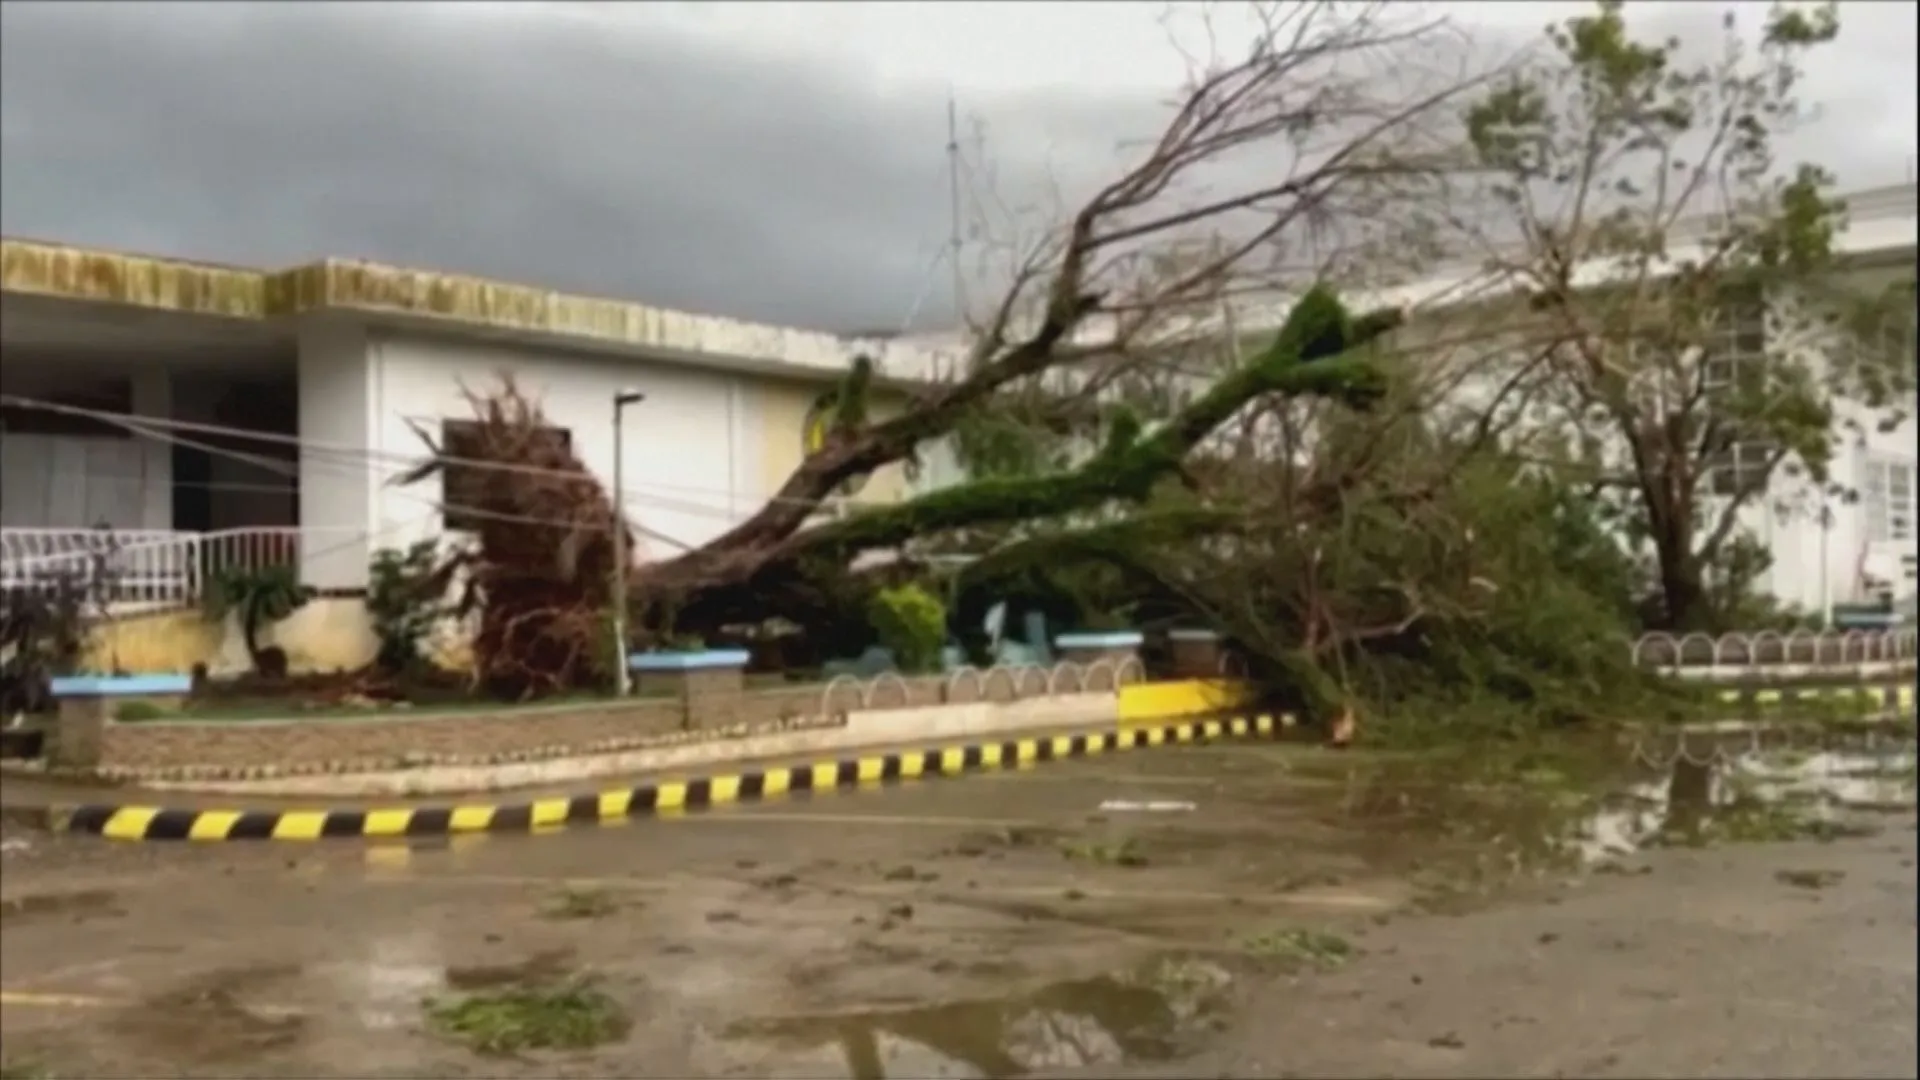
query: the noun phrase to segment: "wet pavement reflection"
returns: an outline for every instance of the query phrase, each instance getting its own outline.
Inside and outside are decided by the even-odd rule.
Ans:
[[[738,1022],[722,1030],[724,1043],[749,1046],[752,1060],[779,1060],[782,1075],[855,1080],[905,1080],[924,1077],[985,1078],[1019,1077],[1038,1070],[1172,1060],[1191,1045],[1194,1035],[1224,1021],[1229,972],[1219,965],[1187,959],[1161,958],[1133,970],[1050,984],[1013,995],[904,1008]]]

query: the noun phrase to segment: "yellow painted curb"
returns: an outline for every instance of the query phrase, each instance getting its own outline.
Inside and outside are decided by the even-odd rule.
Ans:
[[[756,800],[794,792],[848,788],[1027,765],[1145,747],[1275,734],[1288,722],[1264,715],[1248,718],[1193,720],[1157,725],[928,748],[644,784],[624,789],[516,803],[355,809],[292,810],[196,809],[125,805],[83,805],[61,815],[65,830],[120,840],[314,840],[326,838],[412,837],[489,832],[535,832],[570,823],[592,823]]]

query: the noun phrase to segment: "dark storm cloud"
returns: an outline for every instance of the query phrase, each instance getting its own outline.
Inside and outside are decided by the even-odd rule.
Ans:
[[[944,71],[922,84],[873,84],[862,73],[630,21],[619,10],[588,4],[465,5],[9,2],[0,7],[0,232],[76,243],[281,268],[327,254],[456,271],[758,320],[843,330],[898,327],[921,300],[915,329],[948,322],[948,270],[931,266],[948,230]],[[994,191],[1017,210],[1071,199],[1117,168],[1123,146],[1155,131],[1159,101],[1050,89],[963,103],[986,118]],[[1889,25],[1848,35],[1808,84],[1829,108],[1791,147],[1857,184],[1896,181],[1913,142],[1911,4],[1849,6]],[[1683,36],[1712,40],[1713,4],[1662,13]],[[1534,35],[1531,30],[1482,36],[1493,54]]]
[[[882,95],[827,66],[719,50],[700,39],[540,5],[477,14],[454,6],[6,3],[0,33],[0,101],[4,107],[0,226],[8,234],[277,268],[327,254],[458,271],[747,318],[837,329],[899,326],[922,292],[930,293],[918,325],[945,318],[947,290],[928,271],[948,231],[944,91],[934,84]],[[1044,117],[1043,139],[995,139],[998,169],[1017,188],[1050,171],[1068,181],[1111,166],[1115,143],[1153,104],[1052,96],[994,105],[1011,116]]]

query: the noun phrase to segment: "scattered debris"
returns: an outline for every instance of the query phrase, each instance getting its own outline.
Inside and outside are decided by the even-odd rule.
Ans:
[[[1357,734],[1357,720],[1353,708],[1349,705],[1343,709],[1341,714],[1330,727],[1327,741],[1330,748],[1345,749],[1352,744]]]
[[[1072,842],[1061,844],[1062,856],[1070,860],[1131,868],[1145,867],[1150,862],[1134,839],[1128,838],[1115,843],[1083,842]]]
[[[1812,890],[1829,888],[1839,883],[1845,876],[1844,872],[1829,870],[1780,870],[1774,875],[1777,881],[1793,887]]]
[[[618,899],[609,892],[601,889],[570,889],[563,890],[541,912],[547,918],[559,920],[589,919],[598,918],[613,914],[621,905]]]
[[[429,1027],[442,1036],[464,1044],[477,1053],[494,1056],[512,1055],[530,1049],[584,1049],[620,1039],[632,1027],[630,1018],[617,1002],[582,979],[554,989],[516,988],[454,1000],[428,1000],[424,1005]]]
[[[1332,933],[1304,928],[1294,928],[1267,932],[1248,938],[1243,944],[1245,951],[1254,957],[1275,962],[1284,970],[1293,971],[1310,970],[1329,970],[1343,965],[1355,957],[1358,951],[1348,940]]]

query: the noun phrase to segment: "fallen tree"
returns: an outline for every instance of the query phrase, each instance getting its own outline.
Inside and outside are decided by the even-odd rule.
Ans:
[[[1125,607],[1129,624],[1194,625],[1217,631],[1270,704],[1323,720],[1361,716],[1415,726],[1444,715],[1450,729],[1468,722],[1483,730],[1571,722],[1659,707],[1660,693],[1633,666],[1625,643],[1633,633],[1635,566],[1580,489],[1518,452],[1532,433],[1437,407],[1453,382],[1426,357],[1387,355],[1375,359],[1382,393],[1364,412],[1335,400],[1272,402],[1264,430],[1242,429],[1237,440],[1221,442],[1195,473],[1196,493],[1163,493],[1140,513],[1113,525],[1032,531],[997,548],[964,570],[968,593],[1007,596],[1037,577],[1097,603]]]
[[[807,626],[820,611],[823,580],[842,573],[864,552],[899,549],[913,539],[971,528],[1057,519],[1085,510],[1145,502],[1196,446],[1256,397],[1326,396],[1362,409],[1378,395],[1380,378],[1364,347],[1398,323],[1395,311],[1351,318],[1330,289],[1316,287],[1300,300],[1270,345],[1148,433],[1130,413],[1118,413],[1103,445],[1081,465],[1048,475],[977,480],[798,530],[745,550],[717,544],[632,571],[628,602],[641,643],[710,635],[721,626],[783,619]],[[612,502],[563,441],[552,437],[539,407],[506,378],[496,391],[468,396],[474,418],[460,458],[451,457],[431,432],[416,428],[430,458],[398,480],[416,484],[457,465],[477,467],[486,481],[471,488],[460,510],[475,523],[472,543],[450,552],[431,586],[464,589],[459,611],[479,614],[474,646],[476,677],[493,693],[518,698],[563,690],[602,678],[618,646],[607,637],[615,564]]]
[[[1074,465],[1030,475],[986,476],[894,505],[856,510],[823,522],[822,511],[848,482],[904,461],[1014,398],[1082,411],[1120,376],[1159,365],[1181,342],[1220,333],[1213,316],[1225,298],[1273,284],[1273,267],[1294,238],[1338,220],[1385,222],[1432,195],[1450,162],[1444,108],[1482,80],[1458,78],[1420,89],[1383,77],[1400,56],[1426,48],[1442,27],[1430,21],[1397,25],[1399,6],[1310,3],[1262,8],[1265,29],[1243,53],[1198,68],[1166,125],[1132,167],[1099,190],[1017,265],[993,313],[972,329],[973,348],[956,378],[919,389],[887,419],[874,419],[875,368],[858,360],[841,385],[830,436],[757,512],[705,545],[634,569],[630,605],[639,644],[712,634],[723,626],[785,618],[805,625],[861,587],[854,562],[868,552],[894,553],[938,535],[1073,516],[1098,517],[1145,502],[1197,447],[1251,401],[1326,396],[1362,408],[1379,390],[1364,347],[1396,323],[1395,312],[1350,317],[1329,283],[1294,288],[1291,314],[1267,345],[1149,424],[1128,409],[1100,409],[1105,428],[1097,449]],[[604,637],[615,525],[605,494],[564,446],[541,441],[538,409],[509,386],[473,400],[479,434],[464,454],[491,477],[462,509],[480,520],[474,544],[449,563],[444,580],[465,577],[482,622],[475,652],[481,679],[498,695],[527,696],[579,684],[615,646]],[[402,482],[424,481],[450,463],[445,449],[423,432],[431,459]]]

